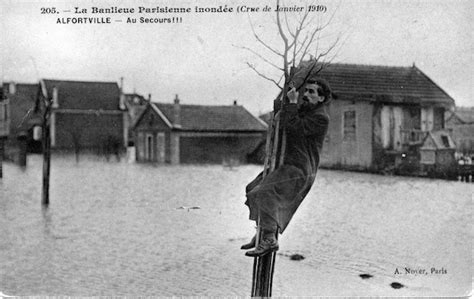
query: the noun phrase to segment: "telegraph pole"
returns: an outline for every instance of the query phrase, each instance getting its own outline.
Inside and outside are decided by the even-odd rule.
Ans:
[[[42,198],[42,205],[46,207],[49,205],[49,196],[50,174],[51,145],[50,131],[50,127],[51,107],[52,104],[43,81],[40,82],[42,88],[43,94],[43,102],[44,108],[42,128],[42,134],[43,164],[43,175]]]

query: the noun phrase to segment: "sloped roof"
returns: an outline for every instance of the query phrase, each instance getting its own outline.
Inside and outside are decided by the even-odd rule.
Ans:
[[[16,89],[14,94],[9,94],[9,83],[3,82],[3,95],[9,99],[10,103],[10,135],[14,136],[23,131],[28,130],[29,126],[28,120],[32,117],[35,101],[39,86],[38,84],[15,83],[15,89]]]
[[[450,111],[445,114],[445,118],[447,121],[451,118],[453,117],[457,117],[462,124],[470,124],[474,123],[474,107],[456,107],[454,111],[452,112]]]
[[[96,82],[76,81],[54,80],[45,79],[44,82],[49,96],[51,97],[53,93],[53,88],[56,87],[58,91],[58,100],[59,108],[69,109],[118,110],[119,108],[120,89],[116,82]]]
[[[262,121],[255,117],[242,106],[238,105],[224,106],[185,105],[180,105],[181,130],[198,131],[266,131],[267,127]],[[159,109],[171,123],[174,123],[173,104],[159,103],[153,103],[153,105]]]
[[[425,140],[421,149],[454,149],[457,147],[456,146],[450,135],[448,131],[444,130],[439,130],[437,131],[433,131],[429,132]]]
[[[390,102],[395,102],[436,103],[446,105],[454,105],[454,100],[443,90],[419,69],[415,65],[408,67],[388,66],[348,64],[332,63],[316,75],[327,80],[335,94],[340,96],[344,95],[363,96],[371,97],[375,100]],[[301,77],[305,77],[303,72],[296,80],[302,81]],[[309,62],[304,62],[304,67],[309,68]]]

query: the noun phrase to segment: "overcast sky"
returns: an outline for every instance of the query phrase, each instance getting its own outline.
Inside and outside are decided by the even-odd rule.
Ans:
[[[247,66],[246,62],[254,63],[264,73],[279,78],[273,68],[240,47],[250,47],[278,64],[278,59],[258,44],[252,36],[249,18],[263,39],[276,47],[280,47],[273,18],[275,13],[241,13],[137,14],[125,15],[111,14],[103,15],[90,13],[92,7],[108,8],[115,6],[123,8],[153,7],[213,7],[226,4],[235,9],[240,5],[275,8],[275,1],[207,1],[77,1],[8,1],[0,2],[2,27],[2,71],[4,81],[37,82],[39,78],[93,81],[119,81],[123,76],[125,92],[136,92],[145,95],[151,94],[154,101],[171,102],[176,93],[184,104],[231,104],[235,99],[255,114],[268,111],[272,106],[272,100],[278,91],[274,84],[261,78]],[[472,13],[474,6],[470,0],[448,1],[336,1],[287,1],[286,6],[313,4],[321,4],[327,7],[326,13],[314,13],[315,20],[327,20],[335,12],[329,27],[325,30],[321,47],[331,44],[337,36],[343,37],[334,62],[394,66],[410,66],[414,63],[462,106],[473,106],[472,85]],[[182,23],[166,24],[126,24],[127,17],[167,17],[182,16]],[[109,17],[113,20],[111,24],[56,24],[58,18],[77,17]],[[63,11],[74,10],[76,6],[88,9],[88,14],[80,15]],[[60,14],[41,14],[41,8],[55,7]]]

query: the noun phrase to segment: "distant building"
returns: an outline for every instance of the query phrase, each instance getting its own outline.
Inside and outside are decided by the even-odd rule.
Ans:
[[[141,162],[152,162],[178,164],[183,163],[227,163],[232,160],[241,163],[245,163],[247,154],[254,150],[268,127],[263,122],[249,113],[245,108],[236,104],[227,106],[181,105],[177,96],[173,104],[159,103],[150,103],[135,124],[134,129],[136,138],[136,161]]]
[[[19,141],[27,147],[26,150],[30,152],[37,152],[41,151],[41,143],[34,140],[33,124],[32,120],[35,101],[38,90],[38,84],[32,84],[9,82],[4,82],[2,90],[4,97],[8,100],[9,104],[8,116],[9,120],[9,130],[8,139],[6,142],[6,146],[9,151],[16,147],[20,146]]]
[[[44,109],[43,99],[47,98],[52,101],[51,122],[51,145],[53,150],[81,150],[98,152],[123,151],[127,143],[128,136],[126,107],[120,101],[120,90],[117,82],[95,82],[52,80],[45,79],[40,81],[36,107],[36,111]]]
[[[445,120],[446,128],[451,129],[451,135],[453,138],[457,148],[458,154],[466,156],[474,156],[474,107],[456,107],[453,111],[449,111],[445,113]]]
[[[128,145],[133,147],[134,143],[133,127],[138,118],[146,108],[148,104],[151,100],[151,95],[149,94],[147,99],[141,95],[135,93],[130,94],[122,94],[122,101],[126,107],[128,118],[127,122],[128,128]]]

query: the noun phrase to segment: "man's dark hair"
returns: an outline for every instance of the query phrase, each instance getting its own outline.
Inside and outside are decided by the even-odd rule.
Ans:
[[[335,98],[333,93],[332,92],[329,84],[325,79],[321,78],[311,78],[306,81],[306,84],[316,84],[321,87],[322,91],[322,93],[325,99],[324,99],[323,103],[327,103],[328,102],[333,98]]]

